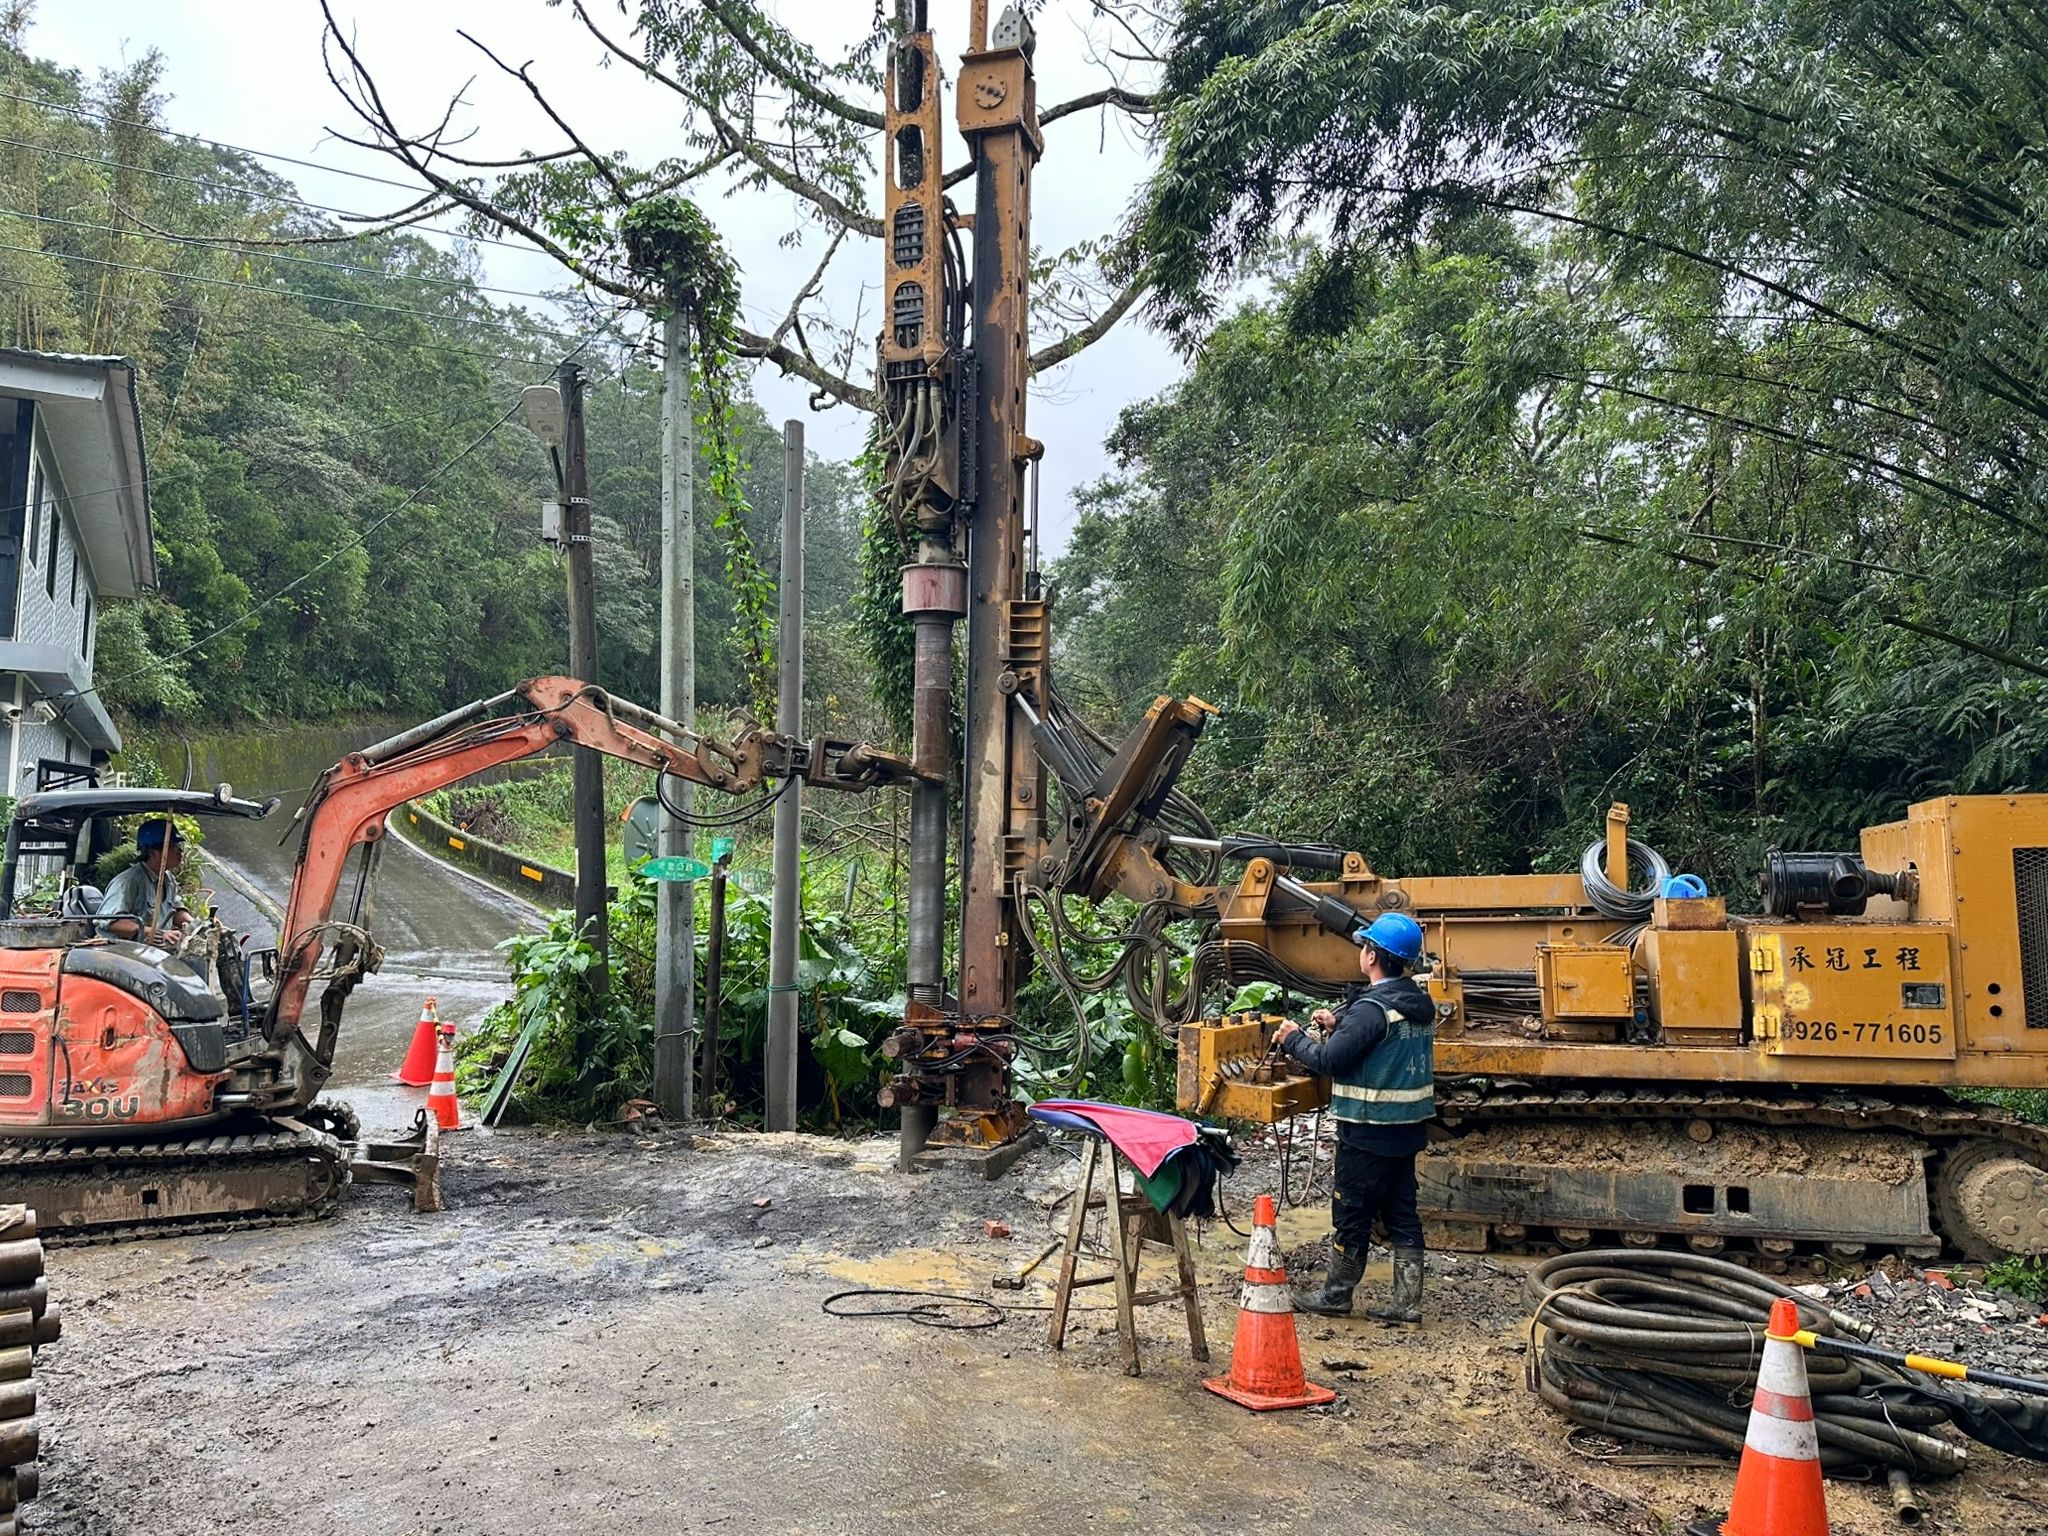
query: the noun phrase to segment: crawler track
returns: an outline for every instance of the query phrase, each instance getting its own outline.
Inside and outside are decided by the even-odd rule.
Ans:
[[[2026,1211],[2038,1205],[2048,1163],[2048,1131],[1996,1106],[1959,1102],[1937,1092],[1895,1096],[1848,1092],[1762,1092],[1686,1087],[1549,1084],[1468,1078],[1441,1080],[1436,1100],[1441,1124],[1455,1138],[1499,1128],[1583,1128],[1590,1134],[1627,1125],[1667,1130],[1682,1150],[1685,1137],[1703,1145],[1727,1127],[1753,1127],[1796,1133],[1831,1133],[1914,1150],[1924,1163],[1930,1230],[1919,1234],[1893,1232],[1861,1242],[1852,1230],[1808,1240],[1785,1228],[1750,1237],[1735,1223],[1706,1223],[1689,1237],[1660,1221],[1636,1227],[1619,1214],[1605,1223],[1580,1210],[1546,1222],[1539,1195],[1529,1195],[1526,1216],[1504,1221],[1498,1211],[1444,1211],[1446,1219],[1490,1228],[1490,1245],[1513,1249],[1586,1247],[1605,1233],[1645,1246],[1677,1239],[1703,1252],[1753,1253],[1771,1264],[1802,1254],[1854,1260],[1875,1249],[1929,1259],[1942,1243],[1979,1259],[2011,1251],[2038,1251],[2041,1227]],[[2035,1165],[2031,1173],[2016,1174],[2008,1196],[1979,1172],[1994,1157],[2007,1169]]]
[[[334,1136],[292,1120],[253,1120],[214,1127],[218,1134],[161,1141],[17,1141],[0,1143],[0,1200],[28,1205],[43,1213],[42,1236],[54,1246],[235,1230],[321,1219],[333,1213],[348,1179],[347,1150]]]

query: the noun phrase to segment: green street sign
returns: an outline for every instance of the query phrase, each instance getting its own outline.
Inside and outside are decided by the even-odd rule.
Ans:
[[[711,873],[711,866],[696,858],[680,856],[664,856],[649,859],[638,866],[638,872],[644,877],[659,881],[693,881],[708,878]]]
[[[714,863],[721,863],[729,860],[734,850],[735,844],[735,839],[722,837],[713,839],[712,846],[712,857]]]

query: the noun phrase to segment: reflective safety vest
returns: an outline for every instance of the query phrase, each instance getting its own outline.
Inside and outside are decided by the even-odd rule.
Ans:
[[[1331,1113],[1339,1120],[1379,1125],[1402,1125],[1422,1122],[1434,1116],[1433,1073],[1434,1009],[1418,1020],[1382,1003],[1388,1030],[1355,1068],[1332,1079]]]

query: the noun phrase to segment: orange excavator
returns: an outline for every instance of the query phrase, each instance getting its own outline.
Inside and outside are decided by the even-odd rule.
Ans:
[[[229,791],[59,790],[22,797],[10,822],[0,880],[0,1202],[32,1206],[47,1237],[99,1237],[226,1228],[324,1216],[350,1178],[354,1117],[343,1104],[315,1102],[330,1075],[347,997],[383,957],[366,924],[370,883],[388,812],[408,799],[561,744],[590,748],[656,773],[743,796],[773,778],[856,792],[914,777],[906,761],[868,745],[830,737],[803,741],[767,731],[742,714],[723,740],[699,733],[575,679],[547,676],[441,716],[347,757],[321,775],[304,801],[295,871],[276,950],[250,955],[211,916],[161,943],[108,937],[99,930],[94,891],[67,879],[52,916],[17,915],[17,888],[38,860],[75,867],[97,822],[140,814],[267,817],[278,803],[237,799]],[[346,918],[335,912],[352,857],[360,866]],[[321,983],[316,1021],[305,1018],[316,983]]]

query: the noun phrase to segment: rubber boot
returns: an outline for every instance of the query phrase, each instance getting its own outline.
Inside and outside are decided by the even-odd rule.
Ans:
[[[1424,1250],[1396,1248],[1393,1259],[1393,1281],[1390,1295],[1386,1305],[1367,1308],[1367,1315],[1378,1320],[1395,1323],[1420,1323],[1424,1270]]]
[[[1322,1288],[1298,1303],[1301,1310],[1327,1316],[1343,1316],[1351,1313],[1355,1288],[1363,1276],[1365,1265],[1363,1257],[1333,1249],[1329,1266]]]

